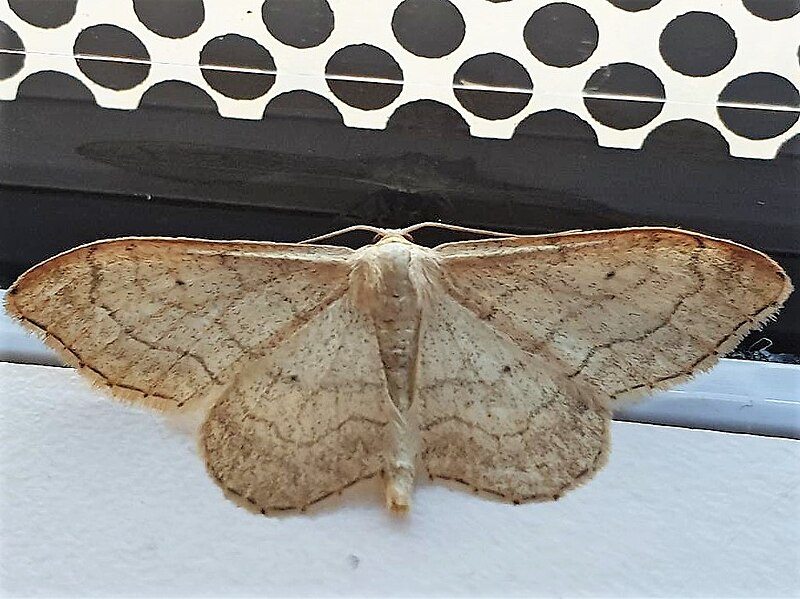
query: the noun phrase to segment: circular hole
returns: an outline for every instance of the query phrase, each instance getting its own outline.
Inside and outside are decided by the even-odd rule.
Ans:
[[[800,0],[743,0],[744,7],[752,14],[763,19],[773,21],[787,19],[792,17],[800,13]]]
[[[719,102],[731,104],[736,103],[755,105],[771,105],[795,109],[800,107],[800,93],[790,81],[776,74],[760,72],[744,75],[733,80],[724,88],[719,97]],[[791,128],[798,119],[797,111],[771,110],[767,108],[718,106],[718,113],[725,126],[738,135],[751,139],[767,139],[777,136]]]
[[[469,127],[462,117],[456,110],[449,106],[433,100],[418,100],[400,106],[389,119],[387,126],[387,130],[401,131],[414,139],[452,139],[454,135],[469,137]]]
[[[636,12],[649,9],[653,7],[661,1],[659,0],[608,0],[610,3],[619,8],[631,12]]]
[[[286,118],[313,119],[317,121],[334,121],[338,123],[342,123],[341,115],[335,106],[327,99],[314,93],[304,90],[295,90],[283,93],[273,98],[265,108],[263,118]]]
[[[246,72],[204,68],[209,66],[246,68],[267,71],[275,71],[275,64],[270,53],[253,39],[234,34],[229,34],[212,39],[205,45],[200,54],[200,63],[203,77],[213,89],[226,96],[237,99],[253,99],[264,95],[274,83],[276,75],[267,73]]]
[[[696,77],[711,75],[719,71],[729,64],[737,50],[737,41],[733,29],[721,18],[711,13],[699,12],[689,12],[674,19],[665,28],[660,36],[659,45],[660,52],[665,62],[674,70],[683,74]]]
[[[371,45],[363,44],[347,46],[337,51],[329,60],[326,66],[326,76],[334,76],[326,81],[333,94],[348,105],[365,110],[372,110],[382,108],[392,103],[402,92],[402,72],[398,64],[386,51]],[[336,76],[364,78],[364,81],[359,81],[336,79]],[[367,81],[371,78],[388,79],[398,83]]]
[[[0,53],[0,79],[6,79],[16,74],[23,68],[25,59],[24,54],[14,54]],[[6,24],[0,20],[0,47],[10,50],[24,51],[23,43],[17,33]]]
[[[548,4],[534,12],[526,24],[524,31],[524,40],[530,52],[539,60],[547,65],[559,67],[571,67],[586,61],[596,49],[598,41],[598,29],[592,17],[583,9],[571,4],[563,3]]]
[[[84,83],[71,75],[54,71],[41,71],[28,75],[21,83],[17,92],[17,101],[26,98],[48,98],[55,99],[61,102],[68,100],[94,103],[94,97]]]
[[[56,28],[67,23],[72,19],[76,12],[77,0],[9,0],[9,8],[20,18],[30,24],[42,28]]]
[[[170,80],[160,82],[148,89],[142,96],[139,107],[168,108],[183,110],[192,110],[200,112],[216,112],[216,105],[207,92],[191,84],[181,81]]]
[[[630,63],[616,63],[601,68],[594,72],[587,82],[583,92],[590,96],[583,99],[588,110],[597,121],[612,128],[623,130],[641,127],[655,118],[663,108],[665,94],[663,85],[656,75],[647,68]],[[620,96],[620,99],[590,97],[595,94]],[[624,96],[632,96],[636,99],[625,100]]]
[[[706,123],[690,119],[683,119],[664,123],[653,129],[647,136],[641,149],[659,152],[670,151],[674,153],[698,155],[728,155],[729,147],[727,142],[717,129]]]
[[[297,48],[308,48],[320,45],[330,36],[334,28],[334,14],[326,0],[266,0],[262,6],[262,19],[269,32],[282,43]]]
[[[465,23],[461,14],[453,4],[446,0],[404,0],[395,10],[392,21],[392,28],[396,39],[405,49],[416,55],[429,58],[437,58],[452,53],[463,41],[465,33]]]
[[[474,115],[491,120],[498,120],[508,118],[518,113],[526,107],[532,96],[533,84],[529,75],[522,65],[514,59],[495,53],[477,55],[464,62],[454,76],[454,93],[460,104]],[[502,90],[468,89],[482,86],[500,88],[511,88],[507,91]]]
[[[117,26],[104,24],[90,27],[80,32],[72,49],[76,55],[127,58],[139,61],[149,61],[150,57],[145,46],[134,34]],[[108,60],[79,58],[77,62],[79,68],[89,79],[101,86],[117,90],[130,89],[146,80],[151,65],[138,62],[106,61]]]
[[[202,0],[171,0],[167,2],[160,0],[134,0],[134,10],[140,22],[151,31],[163,37],[170,38],[182,38],[190,35],[198,30],[203,23],[205,14]]]
[[[578,116],[560,109],[551,109],[551,110],[535,113],[525,118],[516,128],[515,135],[556,139],[560,142],[564,140],[587,141],[597,143],[596,135],[591,126]]]

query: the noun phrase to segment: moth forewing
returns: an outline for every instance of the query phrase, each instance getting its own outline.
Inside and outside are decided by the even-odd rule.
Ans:
[[[639,228],[448,244],[439,247],[441,263],[454,295],[530,353],[547,353],[569,378],[586,383],[610,399],[634,398],[673,385],[712,365],[747,333],[773,317],[791,293],[792,285],[780,266],[764,254],[740,245],[682,230],[654,228]]]

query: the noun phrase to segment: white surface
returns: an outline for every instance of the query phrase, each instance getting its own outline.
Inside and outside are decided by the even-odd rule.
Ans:
[[[800,441],[615,422],[610,463],[593,481],[555,503],[508,506],[429,484],[419,486],[411,516],[403,521],[388,515],[377,492],[315,515],[272,519],[253,515],[229,503],[207,476],[190,443],[170,431],[155,417],[98,396],[68,369],[0,363],[0,474],[2,478],[0,596],[97,596],[466,595],[599,596],[800,596]]]

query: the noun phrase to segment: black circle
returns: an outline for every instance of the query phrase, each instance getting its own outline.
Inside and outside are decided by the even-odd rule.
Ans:
[[[790,18],[800,13],[800,0],[743,0],[744,7],[752,14],[763,19],[771,21],[781,20]]]
[[[297,48],[308,48],[320,45],[330,36],[334,28],[334,14],[326,0],[266,0],[262,6],[262,19],[269,32],[282,43]]]
[[[707,155],[729,155],[729,145],[719,131],[710,124],[690,119],[682,119],[663,123],[649,132],[643,143],[642,150],[662,153],[671,152],[676,154],[702,156]]]
[[[661,1],[659,0],[608,0],[610,3],[619,8],[631,12],[636,12],[649,9],[653,7]]]
[[[563,141],[588,141],[592,143],[598,142],[596,134],[590,125],[577,115],[560,109],[553,109],[545,111],[533,113],[520,122],[514,131],[514,136],[548,138]]]
[[[395,10],[392,20],[392,27],[395,38],[404,48],[415,55],[430,58],[439,58],[451,53],[459,47],[465,37],[465,22],[459,10],[448,0],[404,0]]]
[[[402,92],[402,71],[396,61],[386,51],[371,45],[361,44],[348,46],[337,51],[328,61],[325,72],[328,86],[334,95],[348,105],[365,110],[372,110],[382,108],[392,103]],[[387,79],[398,83],[343,80],[335,76]]]
[[[135,61],[149,61],[150,57],[145,46],[133,33],[114,25],[103,24],[90,27],[80,32],[73,47],[73,52],[77,55],[108,56],[133,59]],[[139,62],[126,62],[81,58],[76,58],[78,67],[89,79],[104,87],[117,90],[130,89],[144,81],[149,73],[150,65]]]
[[[151,31],[163,37],[175,39],[186,37],[197,31],[204,22],[205,14],[202,0],[170,0],[166,3],[162,0],[133,0],[133,7],[139,21]]]
[[[432,139],[452,140],[457,136],[465,138],[469,138],[469,129],[468,125],[457,111],[448,105],[432,100],[424,99],[410,102],[399,107],[394,111],[387,124],[386,130],[400,131],[415,140]]]
[[[532,14],[524,29],[524,40],[530,52],[539,60],[547,65],[559,67],[571,67],[586,61],[594,52],[598,43],[598,29],[592,17],[583,9],[571,4],[563,3],[555,3],[544,6]]]
[[[718,113],[725,126],[738,135],[751,139],[767,139],[777,136],[791,128],[798,119],[798,112],[794,110],[773,110],[753,107],[752,105],[771,105],[794,109],[800,108],[800,92],[790,81],[774,73],[759,72],[744,75],[733,80],[722,91],[719,97],[720,104],[749,104],[749,107],[718,106]]]
[[[270,53],[253,39],[235,34],[228,34],[210,40],[202,49],[200,55],[200,64],[203,77],[213,89],[226,96],[237,99],[254,99],[266,94],[275,81],[275,75],[271,73],[233,71],[222,68],[203,68],[208,66],[245,68],[263,71],[275,71],[275,63]]]
[[[6,79],[16,74],[23,68],[26,55],[22,54],[0,53],[0,79]],[[17,33],[6,24],[0,20],[0,47],[10,50],[24,51],[23,43]]]
[[[495,53],[489,53],[470,58],[461,65],[455,75],[453,80],[455,96],[461,105],[474,115],[491,120],[498,120],[508,118],[518,113],[526,107],[532,97],[533,83],[528,73],[520,63],[509,57]],[[507,91],[474,89],[468,89],[472,86],[484,86],[502,88],[512,88]]]
[[[17,101],[26,98],[43,98],[54,99],[60,102],[67,100],[94,103],[94,96],[82,81],[65,73],[53,71],[40,71],[28,75],[20,84],[17,91]]]
[[[172,80],[166,80],[158,83],[149,88],[141,97],[139,107],[175,109],[182,111],[190,110],[199,112],[216,113],[217,105],[205,90],[187,82]]]
[[[586,96],[583,101],[588,110],[596,120],[605,125],[620,130],[639,128],[652,120],[661,112],[664,103],[665,91],[662,83],[652,71],[644,67],[630,63],[615,63],[601,68],[594,72],[583,89]],[[632,100],[591,97],[593,95],[607,95],[624,96],[634,96]]]
[[[727,66],[734,57],[737,47],[735,32],[726,21],[714,14],[703,12],[690,12],[677,17],[667,25],[660,36],[659,49],[664,60],[673,70],[689,76],[698,77],[707,76],[715,73]]]
[[[67,23],[72,19],[76,12],[77,0],[9,0],[9,8],[20,18],[32,25],[42,28],[56,28]]]
[[[293,90],[281,94],[271,99],[265,108],[263,119],[278,118],[312,119],[317,122],[332,122],[343,123],[341,114],[331,101],[315,93],[304,90]]]

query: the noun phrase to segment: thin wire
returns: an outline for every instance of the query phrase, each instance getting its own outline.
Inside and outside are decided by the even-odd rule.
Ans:
[[[224,65],[205,65],[165,62],[125,57],[85,54],[68,54],[39,51],[8,49],[0,49],[0,57],[4,54],[21,55],[37,55],[68,59],[150,65],[164,65],[195,69],[199,66],[203,70],[257,74],[279,76],[277,69],[265,69]],[[656,97],[643,95],[631,95],[607,93],[585,92],[569,94],[540,91],[538,95],[542,97],[576,97],[650,103],[658,102],[675,105],[698,106],[702,103],[675,100],[671,98]],[[734,101],[717,101],[714,105],[719,107],[796,113],[800,112],[797,106],[754,102]],[[534,89],[481,84],[476,82],[464,81],[452,84],[452,88],[470,91],[487,91],[503,93],[532,94]],[[324,80],[376,83],[391,85],[404,85],[405,81],[401,79],[330,74],[325,73]],[[424,81],[423,86],[438,88],[438,84]],[[290,73],[298,77],[314,77],[306,73]]]

